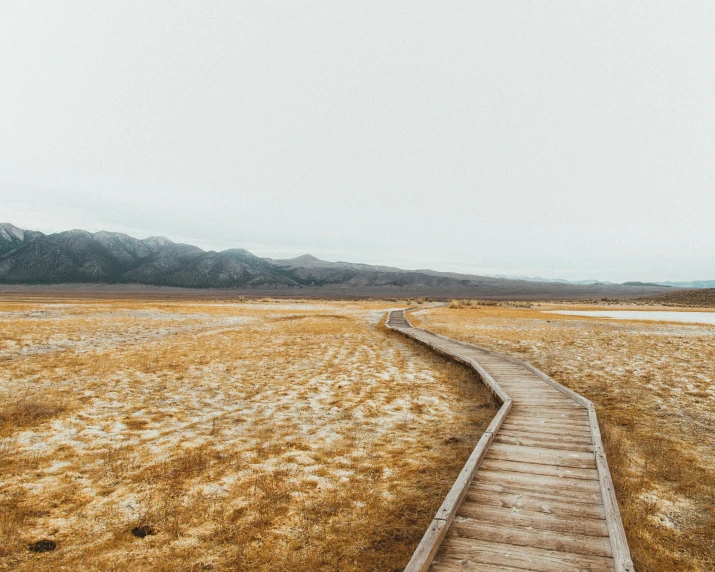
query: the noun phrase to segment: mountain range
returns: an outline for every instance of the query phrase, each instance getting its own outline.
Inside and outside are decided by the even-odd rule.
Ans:
[[[248,292],[277,292],[334,295],[466,296],[475,297],[484,296],[524,298],[581,298],[607,296],[633,297],[669,291],[670,287],[638,283],[626,284],[577,284],[470,275],[428,270],[404,270],[392,267],[344,262],[327,262],[309,255],[288,259],[261,258],[243,249],[205,251],[195,246],[173,242],[163,236],[139,239],[120,233],[73,230],[51,234],[22,229],[4,222],[0,226],[0,284],[123,284],[240,290]]]
[[[645,282],[631,281],[623,283],[625,285],[638,285],[667,286],[677,288],[699,289],[706,288],[715,288],[715,280],[695,280],[693,281],[667,281]],[[521,275],[491,275],[495,277],[520,280],[535,282],[559,283],[570,284],[584,285],[603,284],[617,284],[613,282],[593,279],[579,280],[571,280],[556,278],[532,277]]]

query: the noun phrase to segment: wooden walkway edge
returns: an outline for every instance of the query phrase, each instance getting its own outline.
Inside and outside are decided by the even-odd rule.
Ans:
[[[413,326],[405,316],[405,309],[388,312],[386,326],[474,369],[501,404],[499,411],[483,434],[429,526],[404,572],[480,570],[493,572],[591,570],[634,571],[603,446],[593,403],[550,378],[526,362]]]

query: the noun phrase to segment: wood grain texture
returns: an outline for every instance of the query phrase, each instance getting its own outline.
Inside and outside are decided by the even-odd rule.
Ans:
[[[513,570],[609,570],[619,572],[632,572],[633,568],[602,444],[594,407],[591,402],[553,380],[526,362],[418,328],[414,328],[402,310],[389,312],[386,325],[444,355],[473,368],[503,406],[479,442],[436,515],[405,570],[409,572],[464,570],[508,571]]]

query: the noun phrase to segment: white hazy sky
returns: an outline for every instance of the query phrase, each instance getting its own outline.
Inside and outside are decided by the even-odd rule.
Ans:
[[[309,252],[324,258],[459,271],[616,280],[715,279],[715,2],[698,2],[418,2],[310,2],[175,2],[19,1],[0,2],[0,221],[52,232],[74,228],[123,231],[141,237],[160,234],[208,248],[243,247],[263,256],[286,257]]]

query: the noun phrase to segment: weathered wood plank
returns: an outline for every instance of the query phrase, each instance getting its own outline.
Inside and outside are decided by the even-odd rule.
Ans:
[[[465,563],[462,561],[445,560],[440,562],[433,562],[432,566],[429,568],[430,572],[464,572],[470,569],[465,567]],[[492,565],[484,564],[479,564],[478,572],[525,572],[524,568],[516,568],[509,566]]]
[[[557,435],[538,435],[534,433],[505,431],[497,436],[500,438],[521,441],[518,443],[511,444],[538,447],[543,447],[547,449],[561,448],[553,445],[573,446],[576,449],[580,449],[584,451],[595,452],[592,443],[584,438],[568,437],[564,437]]]
[[[502,460],[490,458],[485,458],[480,468],[484,470],[538,474],[555,477],[562,477],[580,479],[595,481],[599,478],[597,469],[588,469],[529,463],[515,460]]]
[[[505,444],[501,443],[493,443],[488,452],[488,457],[506,460],[518,460],[528,462],[586,468],[595,468],[596,464],[595,458],[593,453],[578,452],[567,452],[541,448]]]
[[[605,519],[601,520],[576,517],[561,514],[557,515],[541,511],[525,511],[516,506],[509,510],[493,507],[488,507],[465,500],[458,511],[458,517],[470,518],[478,522],[484,522],[498,525],[502,524],[515,527],[522,527],[589,536],[608,537],[608,529]]]
[[[538,572],[575,572],[573,571],[608,572],[613,570],[612,558],[584,555],[580,554],[517,546],[502,543],[455,537],[450,536],[445,540],[444,547],[437,556],[439,562],[446,561],[463,561],[465,570],[479,570],[480,564],[503,565]],[[444,558],[443,554],[449,554],[448,558]]]
[[[577,434],[576,435],[568,434],[547,433],[533,430],[526,430],[508,429],[502,426],[499,434],[502,436],[508,436],[520,438],[540,439],[545,442],[554,441],[564,443],[569,443],[593,445],[592,440],[589,435]]]
[[[460,537],[549,550],[593,556],[612,557],[611,543],[608,537],[598,537],[549,531],[541,529],[537,530],[503,524],[495,524],[458,517],[452,523],[451,530],[456,535]]]
[[[594,480],[577,479],[537,474],[532,474],[519,472],[501,471],[493,471],[485,469],[479,472],[476,482],[490,482],[508,485],[511,484],[525,488],[532,488],[535,490],[549,490],[561,493],[566,491],[590,493],[596,494],[600,492],[598,481]]]
[[[514,418],[507,418],[502,426],[506,430],[528,431],[530,430],[536,433],[550,433],[560,435],[567,434],[573,436],[587,436],[590,438],[591,434],[588,427],[563,427],[556,424],[533,424]]]
[[[519,436],[504,434],[499,434],[495,440],[495,443],[501,443],[525,446],[537,446],[543,448],[562,450],[570,450],[594,453],[593,446],[589,443],[569,441],[564,441],[556,439],[546,439],[537,437],[531,438],[524,436]]]
[[[475,503],[481,506],[493,506],[508,509],[516,508],[520,510],[551,514],[603,520],[605,523],[605,512],[600,504],[575,503],[560,497],[558,501],[544,498],[533,492],[515,493],[501,493],[481,490],[471,486],[465,497],[465,502]]]
[[[522,426],[532,426],[535,430],[539,430],[547,428],[558,429],[564,432],[574,432],[579,431],[588,433],[588,426],[581,421],[552,418],[545,418],[534,415],[529,415],[523,413],[512,418],[509,421],[514,424],[518,424]]]
[[[516,406],[513,412],[514,418],[537,418],[540,420],[552,421],[568,424],[576,424],[582,426],[588,427],[589,420],[586,412],[571,411],[555,408],[525,405]]]
[[[601,439],[600,429],[598,425],[595,408],[591,402],[588,407],[590,423],[596,452],[597,467],[599,474],[599,482],[602,492],[603,502],[614,555],[614,567],[617,572],[632,572],[634,568],[620,514],[615,493]]]
[[[445,520],[433,519],[405,569],[405,572],[422,572],[428,569],[441,545],[449,526]]]
[[[566,491],[553,491],[544,489],[536,491],[529,487],[525,488],[512,484],[505,484],[486,482],[479,482],[475,480],[470,486],[470,491],[473,490],[477,492],[489,492],[503,494],[507,494],[528,495],[536,499],[540,499],[549,501],[596,505],[603,506],[602,500],[600,492],[596,494]]]
[[[560,502],[574,502],[588,504],[588,503],[602,505],[602,501],[600,492],[586,491],[568,487],[550,488],[543,487],[539,492],[540,498],[552,500]],[[493,481],[475,479],[475,481],[470,485],[470,489],[479,490],[488,490],[490,485],[497,487],[498,492],[516,494],[526,494],[533,493],[534,489],[533,485],[526,485],[515,482],[507,482],[497,483]]]
[[[507,386],[501,384],[503,388],[508,392],[512,399],[519,400],[519,404],[522,406],[531,407],[543,407],[552,406],[556,408],[571,411],[578,411],[587,412],[584,408],[579,405],[572,402],[570,403],[564,399],[558,398],[553,398],[555,399],[526,395],[514,391]]]

